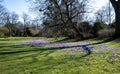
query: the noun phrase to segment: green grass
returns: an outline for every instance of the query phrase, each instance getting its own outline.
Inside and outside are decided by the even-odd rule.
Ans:
[[[113,56],[115,55],[113,54],[118,54],[120,55],[120,50],[112,51],[107,52],[93,53],[87,56],[83,57],[86,53],[84,52],[74,52],[69,49],[65,49],[56,47],[35,46],[25,45],[18,45],[18,42],[25,40],[29,40],[34,38],[30,37],[26,37],[28,38],[22,37],[23,38],[19,37],[14,38],[10,37],[12,38],[0,38],[0,74],[120,74],[120,56]],[[117,47],[119,44],[120,43],[109,42],[108,44],[112,45],[114,44],[118,44]],[[55,38],[46,39],[48,40],[57,41],[53,39]],[[75,57],[72,56],[76,53]],[[60,40],[64,38],[61,38],[57,40]],[[47,38],[43,38],[41,39],[45,39]]]
[[[108,43],[104,43],[112,46],[120,46],[120,42],[106,42]]]

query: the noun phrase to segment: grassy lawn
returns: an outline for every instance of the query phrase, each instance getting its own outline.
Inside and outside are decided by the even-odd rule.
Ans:
[[[32,40],[34,38],[30,37],[25,38],[23,37],[18,37],[14,38],[10,37],[12,38],[0,38],[0,74],[120,74],[120,49],[112,51],[104,52],[91,53],[90,55],[85,56],[83,55],[86,55],[86,52],[76,51],[74,51],[78,48],[63,48],[57,47],[41,46],[25,45],[21,45],[20,42]],[[118,47],[120,46],[120,42],[110,41],[112,42],[103,43],[111,46]],[[43,38],[36,38],[39,39],[43,39],[49,41],[57,41],[53,38],[47,38],[49,39]],[[86,41],[82,41],[85,42],[92,42],[92,40],[88,40]],[[61,40],[64,38],[58,38],[58,41]],[[100,49],[102,48],[97,48]],[[81,50],[83,49],[78,49]],[[93,42],[95,42],[94,40]]]

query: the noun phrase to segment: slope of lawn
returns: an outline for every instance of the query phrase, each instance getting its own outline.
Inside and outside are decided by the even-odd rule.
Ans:
[[[12,38],[0,38],[0,74],[120,74],[120,44],[119,40],[118,42],[113,41],[105,43],[100,43],[104,45],[105,44],[111,47],[115,47],[119,49],[113,50],[115,49],[104,52],[99,51],[100,50],[104,50],[104,48],[101,48],[96,46],[94,50],[95,50],[99,52],[94,52],[94,51],[90,54],[89,55],[85,55],[87,54],[84,50],[83,48],[64,48],[52,46],[41,46],[31,45],[21,44],[22,41],[22,43],[24,42],[34,40],[34,38],[30,37],[14,37],[16,38],[10,37]],[[36,39],[41,39],[43,40],[56,42],[61,40],[64,38],[59,38],[56,40],[53,38],[38,38]],[[76,41],[82,43],[87,42],[92,43],[92,40],[83,41]],[[94,43],[96,41],[93,41],[93,45]],[[75,43],[77,42],[73,42],[71,43]],[[92,50],[91,48],[90,50]],[[114,44],[116,45],[113,45]]]

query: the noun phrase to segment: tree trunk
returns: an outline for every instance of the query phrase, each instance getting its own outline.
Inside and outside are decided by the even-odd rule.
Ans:
[[[114,9],[115,13],[115,37],[118,37],[116,38],[120,37],[120,0],[115,1],[117,0],[110,0],[111,3]]]
[[[115,28],[115,37],[120,37],[120,9],[116,9],[115,12],[115,21],[116,19],[115,25],[116,23]]]

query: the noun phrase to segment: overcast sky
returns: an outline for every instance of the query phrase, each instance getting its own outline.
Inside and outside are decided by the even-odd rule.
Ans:
[[[4,5],[10,12],[14,12],[20,15],[21,16],[23,12],[27,13],[32,16],[33,16],[32,13],[29,12],[29,5],[30,7],[29,3],[28,3],[23,0],[4,0],[3,5],[4,3]],[[91,0],[92,4],[93,3],[95,4],[91,7],[94,7],[95,11],[100,8],[104,5],[105,5],[105,3],[109,0]]]

